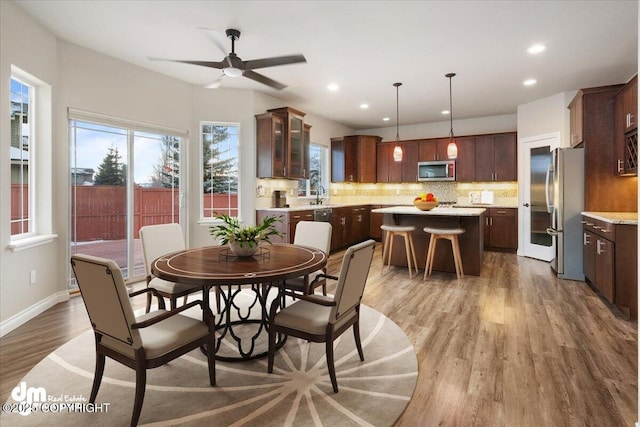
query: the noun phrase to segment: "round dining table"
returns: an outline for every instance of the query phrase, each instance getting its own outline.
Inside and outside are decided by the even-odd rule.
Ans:
[[[326,265],[328,256],[323,251],[310,247],[281,243],[262,245],[254,256],[239,257],[232,254],[227,245],[201,247],[170,253],[158,258],[152,263],[151,270],[153,275],[167,281],[202,287],[205,314],[210,312],[209,291],[214,287],[218,287],[223,301],[220,314],[216,320],[216,359],[228,361],[238,361],[262,357],[268,354],[268,350],[260,351],[259,346],[267,342],[268,328],[268,313],[267,306],[269,294],[273,298],[282,298],[285,280],[296,277],[303,276],[322,269]],[[225,338],[237,345],[232,356],[221,355],[221,346]],[[256,327],[249,334],[238,329],[252,324]],[[283,346],[287,336],[280,336],[277,342],[277,348]],[[249,302],[241,303],[239,299],[247,300],[249,294]]]

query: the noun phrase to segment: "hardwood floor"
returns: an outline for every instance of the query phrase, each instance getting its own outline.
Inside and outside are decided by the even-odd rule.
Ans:
[[[383,313],[399,325],[411,339],[419,360],[419,377],[413,399],[395,426],[633,426],[637,420],[638,403],[637,376],[637,322],[626,321],[616,309],[609,306],[584,283],[557,279],[546,263],[505,253],[486,252],[481,277],[470,276],[457,280],[454,274],[435,273],[425,282],[420,275],[410,280],[406,269],[393,268],[381,275],[381,245],[378,243],[363,302]],[[0,398],[5,402],[11,390],[30,369],[49,353],[71,338],[90,328],[82,300],[74,297],[68,302],[58,305],[0,339]],[[330,256],[329,273],[334,275],[339,269],[343,252]]]

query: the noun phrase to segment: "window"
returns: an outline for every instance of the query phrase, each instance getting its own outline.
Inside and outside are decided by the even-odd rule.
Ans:
[[[201,191],[202,195],[201,204],[201,211],[202,219],[209,219],[221,214],[225,214],[234,217],[238,217],[238,178],[239,170],[238,165],[239,135],[240,129],[238,124],[231,123],[201,122]]]
[[[180,205],[182,173],[180,165],[181,151],[188,132],[79,110],[69,109],[70,168],[70,253],[83,253],[113,259],[121,269],[125,278],[132,281],[144,278],[145,272],[139,234],[141,226],[172,223],[182,223],[185,216]],[[71,287],[76,286],[71,274]]]
[[[34,158],[34,124],[33,120],[34,108],[34,87],[12,75],[11,80],[11,144],[10,148],[11,166],[11,236],[27,236],[35,233],[34,218],[35,205],[34,200],[34,186],[29,184],[35,183],[33,162]]]
[[[328,186],[328,149],[324,146],[311,143],[309,152],[310,158],[310,168],[309,179],[299,181],[298,190],[298,196],[309,197],[318,195],[318,190],[320,190],[320,195],[324,195]]]

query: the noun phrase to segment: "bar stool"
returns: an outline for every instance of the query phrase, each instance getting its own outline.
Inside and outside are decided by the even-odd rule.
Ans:
[[[458,238],[458,235],[465,233],[465,229],[461,228],[454,228],[450,229],[440,228],[424,227],[423,231],[431,234],[428,249],[423,280],[426,280],[427,275],[431,275],[436,246],[437,239],[445,239],[451,241],[452,248],[457,278],[463,278],[464,276]]]
[[[388,253],[388,261],[387,265],[391,266],[391,258],[393,246],[393,237],[400,236],[404,238],[404,241],[410,278],[414,277],[413,276],[411,259],[413,259],[413,267],[418,274],[417,263],[415,253],[414,245],[411,232],[415,231],[415,226],[380,225],[382,230],[386,231],[385,241],[383,246],[382,265],[382,271],[384,271],[385,259]]]

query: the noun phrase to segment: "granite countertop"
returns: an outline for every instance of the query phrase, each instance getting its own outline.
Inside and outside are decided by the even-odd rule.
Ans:
[[[428,211],[423,211],[413,206],[392,206],[394,207],[389,207],[377,209],[373,209],[371,213],[396,214],[415,215],[438,216],[480,216],[487,210],[484,208],[474,208],[452,207],[440,207],[440,206]]]
[[[267,207],[263,208],[258,208],[255,210],[262,211],[287,212],[332,208],[359,206],[367,205],[367,203],[341,203],[337,204],[305,205],[300,205],[284,208]],[[490,204],[443,204],[436,209],[481,209],[483,213],[486,208],[518,208],[518,205]],[[413,205],[401,205],[374,203],[369,204],[388,207],[413,207]],[[374,209],[373,213],[378,213]],[[457,214],[463,216],[463,214]]]
[[[587,211],[580,213],[584,216],[610,223],[617,224],[638,225],[638,212],[593,212]]]
[[[485,204],[477,203],[461,204],[459,203],[455,205],[455,207],[460,208],[503,208],[501,209],[509,208],[513,208],[517,209],[519,205],[515,204]]]

